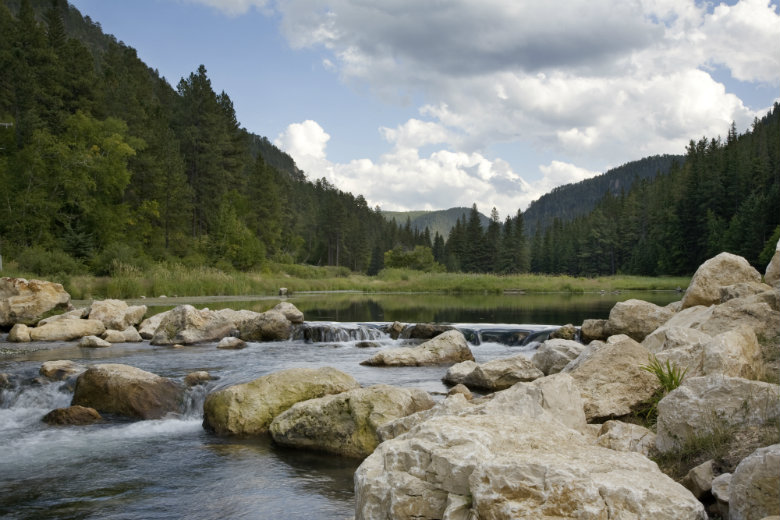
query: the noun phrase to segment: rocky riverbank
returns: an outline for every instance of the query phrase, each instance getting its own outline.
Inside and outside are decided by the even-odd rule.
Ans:
[[[763,277],[738,256],[722,254],[701,265],[681,301],[662,308],[636,299],[616,304],[607,320],[585,320],[576,339],[550,339],[543,343],[530,360],[522,355],[478,365],[459,331],[433,328],[424,343],[367,355],[366,364],[393,366],[438,365],[447,383],[460,385],[438,403],[421,390],[380,385],[361,387],[350,375],[335,369],[294,368],[211,392],[204,402],[204,428],[223,436],[269,436],[281,445],[365,459],[355,474],[356,518],[708,518],[757,518],[780,514],[780,389],[778,382],[780,312],[777,255]],[[145,308],[110,299],[43,319],[44,315],[67,309],[69,301],[53,283],[0,278],[0,324],[9,330],[8,341],[82,341],[92,349],[145,339],[163,348],[215,341],[223,348],[241,348],[243,342],[287,340],[303,322],[303,314],[286,302],[267,312],[198,310],[185,305],[143,321]],[[186,384],[195,385],[213,376],[194,372],[181,383],[120,363],[78,366],[64,361],[43,363],[41,377],[74,380],[73,406],[46,416],[54,424],[83,424],[117,416],[144,420],[179,413]],[[652,460],[678,459],[714,437],[725,437],[727,446],[740,446],[712,459],[697,461],[690,473],[662,472]],[[645,369],[652,356],[666,366],[687,370],[680,387],[665,394],[657,376]],[[474,399],[463,385],[489,394]],[[403,335],[399,323],[387,332]]]

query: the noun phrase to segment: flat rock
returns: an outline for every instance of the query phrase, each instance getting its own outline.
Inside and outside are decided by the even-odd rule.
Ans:
[[[696,271],[682,299],[682,308],[686,308],[699,305],[707,306],[720,303],[721,289],[723,287],[745,282],[761,283],[761,275],[743,257],[724,252],[704,262]]]
[[[377,385],[366,388],[359,388],[338,394],[326,396],[297,403],[274,419],[269,430],[275,442],[281,445],[324,451],[346,456],[363,458],[370,454],[380,442],[377,429],[390,421],[433,407],[434,403],[428,394],[422,390],[402,388],[385,385]]]
[[[70,304],[70,295],[66,292],[61,284],[32,279],[1,277],[0,282],[0,327],[9,327],[17,323],[32,325],[38,322],[44,314],[57,309],[67,309]]]
[[[247,344],[244,340],[234,337],[225,337],[218,342],[217,349],[225,349],[234,350],[246,348]]]
[[[89,336],[99,336],[105,332],[105,326],[100,320],[78,319],[65,319],[48,323],[44,325],[30,329],[30,336],[33,341],[69,341]]]
[[[299,368],[289,369],[267,375],[250,382],[231,386],[209,394],[204,403],[204,427],[221,435],[256,435],[265,434],[274,418],[298,402],[347,391],[361,387],[352,376],[330,367],[317,368],[319,369]]]
[[[384,349],[367,360],[361,362],[362,365],[377,366],[416,366],[455,363],[468,360],[475,360],[462,333],[456,330],[449,330],[416,347],[407,347]]]
[[[77,378],[72,404],[95,408],[102,413],[112,413],[138,419],[158,419],[172,412],[180,412],[183,401],[183,388],[169,379],[131,366],[119,364],[98,364],[91,366]]]

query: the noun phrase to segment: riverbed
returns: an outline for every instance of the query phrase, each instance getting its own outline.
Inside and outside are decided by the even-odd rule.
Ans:
[[[74,343],[9,344],[0,336],[0,373],[7,374],[10,384],[0,394],[0,517],[12,519],[84,518],[133,519],[191,518],[206,519],[340,519],[354,516],[352,475],[360,460],[281,448],[266,439],[224,439],[202,429],[202,402],[208,392],[287,368],[332,366],[352,375],[364,386],[381,383],[424,389],[440,400],[448,389],[441,381],[447,366],[395,368],[371,367],[359,365],[379,349],[399,346],[402,342],[375,331],[380,322],[440,322],[453,324],[466,332],[478,363],[522,353],[531,356],[537,344],[534,339],[566,323],[580,324],[584,317],[605,318],[614,302],[636,297],[664,305],[679,298],[675,293],[627,293],[576,298],[560,297],[556,307],[552,298],[533,301],[520,294],[506,301],[502,296],[441,297],[438,301],[435,295],[298,295],[288,299],[305,312],[307,323],[335,331],[313,343],[302,339],[268,343],[251,343],[243,350],[218,350],[214,342],[179,348],[153,346],[148,343],[116,344],[106,349],[81,349]],[[128,364],[179,381],[192,371],[206,370],[219,379],[189,390],[187,411],[177,416],[149,421],[112,420],[86,427],[52,427],[41,422],[41,417],[52,409],[70,405],[73,381],[53,382],[38,377],[38,369],[45,360],[70,359],[84,365],[107,362]],[[264,297],[239,301],[219,299],[196,302],[199,307],[267,310],[279,300]],[[500,331],[518,332],[528,341],[503,341]],[[180,302],[167,300],[158,305],[149,300],[151,312],[162,310]]]

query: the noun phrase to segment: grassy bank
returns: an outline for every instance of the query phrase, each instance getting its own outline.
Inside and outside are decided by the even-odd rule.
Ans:
[[[592,278],[527,274],[506,276],[486,274],[432,273],[388,268],[375,277],[352,273],[344,268],[291,265],[274,265],[261,272],[224,272],[216,269],[203,267],[193,268],[180,265],[158,265],[142,272],[130,269],[110,277],[100,277],[83,275],[39,277],[31,273],[3,271],[1,276],[20,276],[28,278],[42,278],[62,283],[74,299],[157,297],[161,295],[172,296],[203,296],[276,294],[281,286],[295,292],[311,291],[416,292],[469,293],[536,292],[590,292],[624,290],[672,290],[686,287],[689,281],[687,277],[658,277],[616,276]]]

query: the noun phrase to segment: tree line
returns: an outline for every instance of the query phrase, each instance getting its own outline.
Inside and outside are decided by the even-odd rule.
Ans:
[[[495,208],[484,226],[475,203],[446,235],[390,221],[360,195],[343,192],[324,179],[309,180],[290,157],[267,140],[241,127],[228,93],[214,91],[204,65],[173,86],[139,59],[134,49],[101,32],[101,27],[63,0],[3,0],[0,4],[0,194],[0,252],[24,268],[44,274],[86,271],[104,275],[129,266],[141,268],[156,261],[244,270],[261,269],[269,262],[338,266],[374,275],[385,267],[494,273],[564,273],[573,275],[690,273],[706,258],[724,249],[740,254],[759,267],[764,250],[779,225],[778,106],[741,136],[733,125],[726,138],[692,140],[683,159],[664,155],[625,165],[609,176],[549,194],[529,208],[532,227],[521,210],[501,221]],[[598,193],[608,193],[590,210]]]

